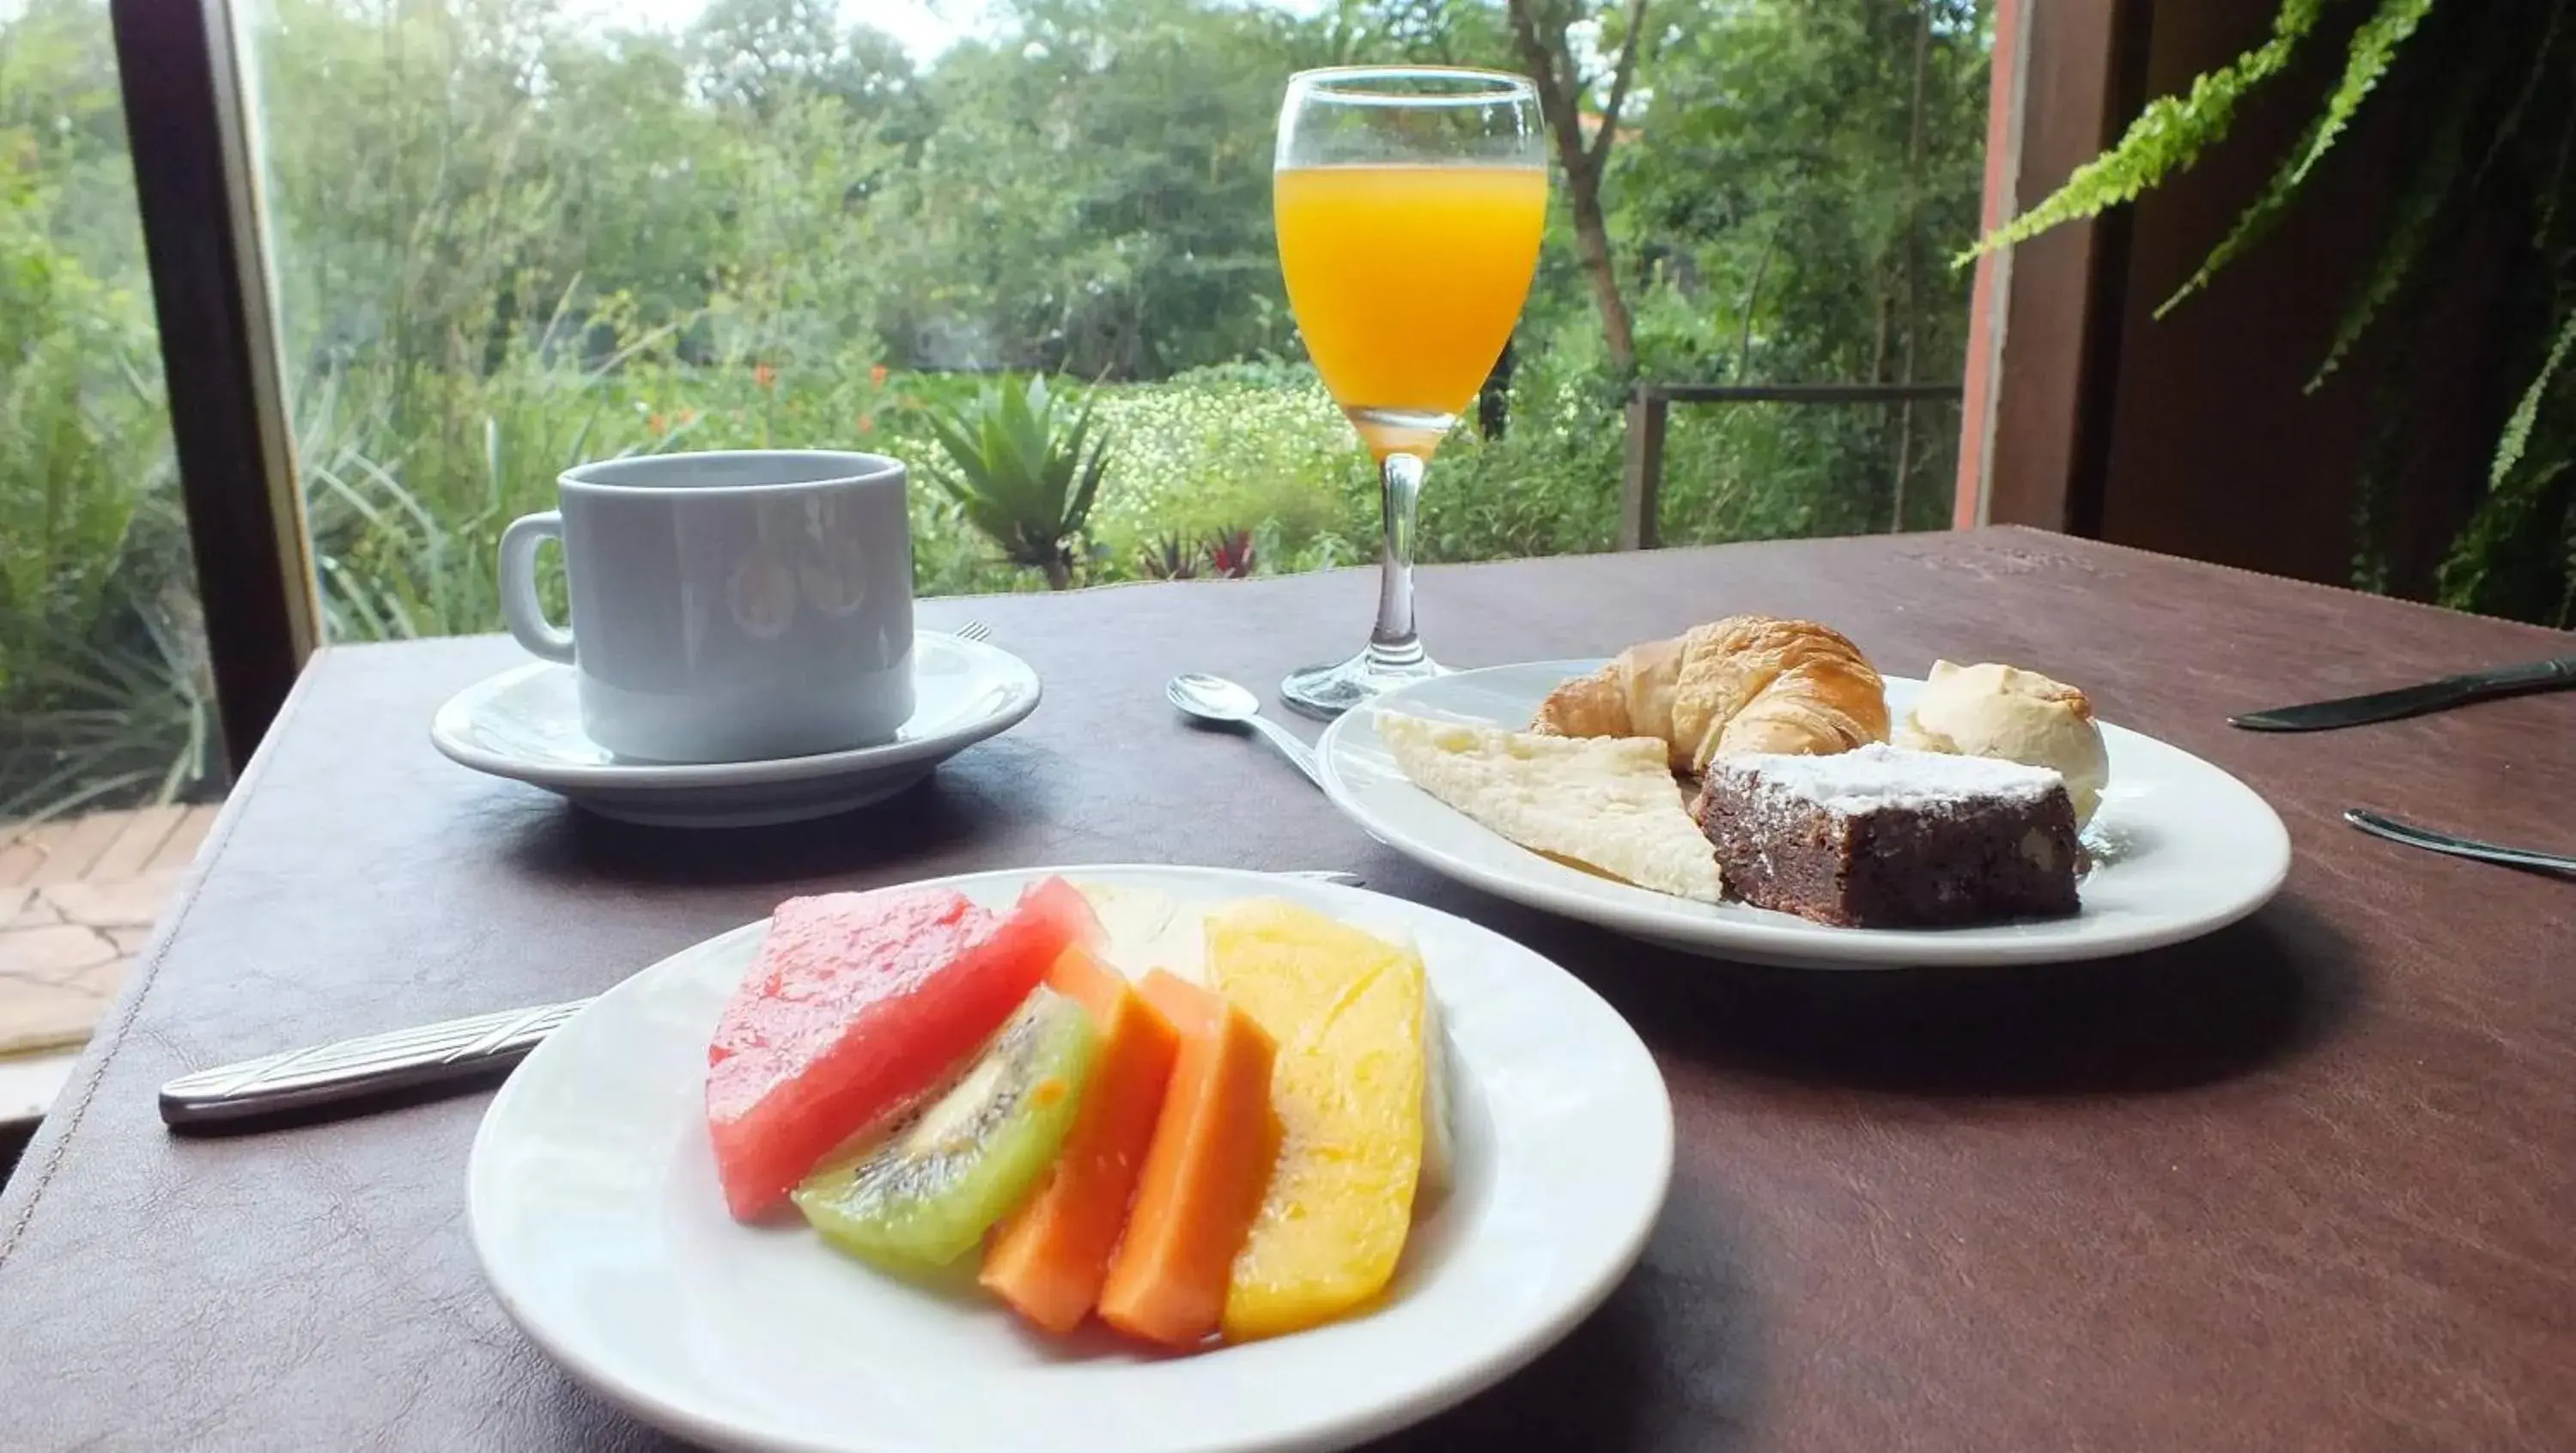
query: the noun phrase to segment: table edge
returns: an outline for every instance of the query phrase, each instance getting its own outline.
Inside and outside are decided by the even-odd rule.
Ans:
[[[46,1191],[64,1163],[68,1144],[92,1105],[113,1059],[120,1051],[166,960],[169,946],[197,906],[203,881],[229,844],[251,792],[269,770],[284,734],[281,729],[302,706],[321,662],[341,647],[319,648],[299,673],[261,742],[228,791],[225,802],[117,1000],[85,1046],[66,1083],[23,1152],[0,1201],[0,1272],[4,1272],[34,1219]]]

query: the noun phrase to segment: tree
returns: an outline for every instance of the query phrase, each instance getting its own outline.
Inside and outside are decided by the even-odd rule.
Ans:
[[[855,118],[869,122],[892,121],[917,104],[914,70],[908,56],[893,38],[865,24],[843,27],[830,0],[714,0],[690,32],[705,93],[720,104],[742,106],[767,119],[796,95],[829,95],[841,101]]]
[[[1508,0],[1509,19],[1519,60],[1536,87],[1545,121],[1553,134],[1573,221],[1577,249],[1600,317],[1611,367],[1624,377],[1636,371],[1634,325],[1617,276],[1602,197],[1602,183],[1645,35],[1646,0],[1627,0],[1622,35],[1595,126],[1587,132],[1583,102],[1597,78],[1587,77],[1574,52],[1570,29],[1582,16],[1579,0]]]
[[[1001,37],[953,46],[930,73],[927,92],[939,125],[889,194],[879,268],[889,279],[889,335],[907,360],[933,367],[1062,370],[1087,378],[1147,379],[1233,358],[1284,353],[1291,338],[1270,224],[1269,167],[1281,90],[1289,72],[1314,60],[1314,26],[1271,10],[1206,4],[1204,0],[1019,0]]]
[[[1341,0],[1323,21],[1322,40],[1325,51],[1315,64],[1428,64],[1508,69],[1513,49],[1506,22],[1491,0]]]

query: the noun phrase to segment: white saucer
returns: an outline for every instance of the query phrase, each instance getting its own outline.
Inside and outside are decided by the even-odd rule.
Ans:
[[[1324,785],[1329,797],[1367,833],[1447,876],[1494,894],[1688,952],[1753,962],[1840,968],[2010,964],[2081,960],[2136,952],[2204,935],[2252,913],[2280,889],[2290,862],[2290,841],[2278,816],[2256,793],[2225,771],[2164,742],[2105,723],[2111,783],[2083,839],[2095,863],[2080,882],[2081,911],[2073,917],[1939,930],[1840,929],[1741,904],[1701,904],[1600,877],[1520,848],[1412,785],[1379,738],[1372,713],[1379,710],[1522,729],[1556,684],[1600,667],[1598,659],[1514,664],[1458,673],[1396,689],[1335,721],[1316,745]],[[1923,683],[1892,677],[1884,683],[1892,716],[1901,719]]]
[[[466,767],[544,788],[604,817],[656,827],[735,827],[769,825],[832,815],[879,801],[917,783],[948,757],[1021,721],[1039,704],[1040,682],[1026,662],[992,645],[925,630],[917,633],[914,651],[916,709],[893,743],[795,758],[725,764],[667,764],[620,760],[586,737],[579,716],[574,668],[539,661],[468,686],[440,708],[432,723],[432,741],[443,754]]]
[[[744,1226],[726,1214],[707,1137],[703,1088],[708,1036],[765,932],[758,923],[689,948],[616,986],[540,1044],[494,1098],[474,1143],[465,1185],[468,1229],[481,1265],[507,1315],[576,1379],[655,1425],[712,1448],[830,1453],[929,1448],[952,1453],[1311,1453],[1377,1438],[1472,1395],[1556,1342],[1621,1282],[1665,1203],[1675,1141],[1670,1103],[1657,1065],[1619,1013],[1560,967],[1492,931],[1427,907],[1350,888],[1199,867],[1062,868],[1069,881],[1151,888],[1185,901],[1280,897],[1417,945],[1442,1008],[1453,1073],[1454,1184],[1411,1234],[1388,1298],[1362,1315],[1299,1334],[1176,1357],[1140,1352],[1095,1329],[1063,1345],[1023,1333],[999,1304],[972,1289],[892,1279],[832,1250],[799,1224]],[[986,906],[1007,907],[1038,869],[942,880]]]

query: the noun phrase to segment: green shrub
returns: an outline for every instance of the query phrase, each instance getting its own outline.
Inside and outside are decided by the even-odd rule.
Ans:
[[[1101,416],[1122,438],[1121,454],[1106,478],[1091,529],[1104,570],[1132,561],[1168,534],[1194,540],[1226,531],[1251,530],[1270,538],[1269,559],[1284,555],[1307,563],[1332,550],[1350,530],[1351,497],[1369,485],[1370,467],[1354,433],[1310,369],[1238,365],[1188,372],[1162,384],[1107,387],[1099,391]]]
[[[211,729],[184,530],[177,507],[151,327],[143,298],[97,278],[55,238],[56,199],[31,168],[35,148],[24,134],[0,127],[0,670],[0,823],[51,816],[92,803],[174,797],[195,786],[207,770]]]
[[[971,401],[931,409],[927,422],[944,458],[926,465],[931,479],[946,493],[966,521],[993,543],[1011,564],[1039,569],[1052,589],[1068,589],[1077,551],[1112,456],[1112,431],[1095,431],[1096,415],[1089,403],[1069,403],[1034,374],[1021,382],[1005,378],[981,389]]]

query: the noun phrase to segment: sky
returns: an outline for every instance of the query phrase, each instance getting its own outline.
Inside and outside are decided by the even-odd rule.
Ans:
[[[930,60],[961,37],[974,34],[990,22],[984,0],[839,0],[838,9],[845,20],[864,23],[894,36],[918,62]],[[687,27],[705,8],[706,0],[566,0],[565,9],[577,15],[672,32]],[[0,0],[1,11],[20,0]]]
[[[863,23],[894,36],[918,62],[928,62],[956,41],[989,28],[993,22],[987,0],[839,0],[839,11],[846,20]],[[591,8],[659,28],[676,30],[690,23],[704,8],[705,0],[592,0]],[[1246,4],[1310,14],[1322,8],[1328,0],[1244,0]],[[19,0],[0,0],[1,13]]]
[[[929,61],[960,38],[978,33],[992,24],[986,0],[838,0],[844,19],[867,24],[894,36],[919,63]],[[666,30],[682,29],[704,11],[706,0],[566,0],[566,11]],[[1242,0],[1248,5],[1308,14],[1321,10],[1328,0]],[[24,12],[28,0],[0,0],[0,22]]]
[[[886,32],[902,43],[917,61],[927,61],[962,34],[969,34],[984,21],[980,0],[841,0],[843,16]]]

